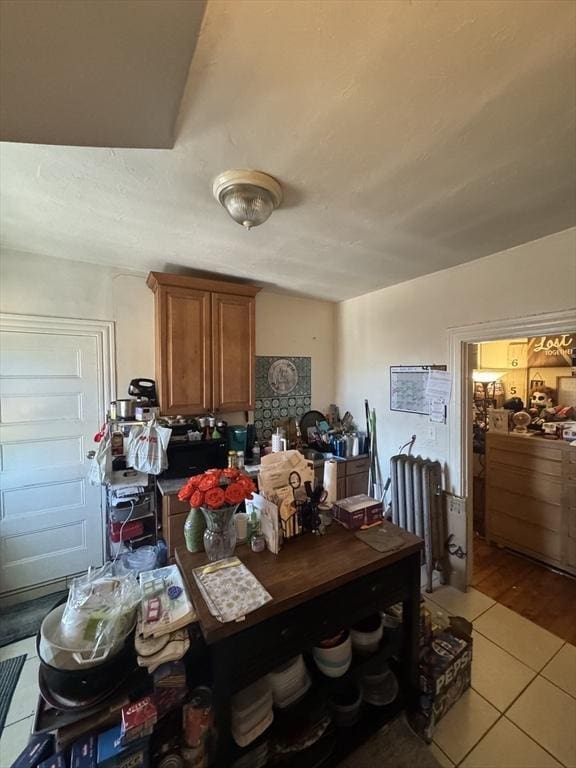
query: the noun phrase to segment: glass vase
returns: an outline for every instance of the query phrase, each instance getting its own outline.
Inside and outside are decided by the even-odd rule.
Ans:
[[[205,550],[208,557],[209,561],[215,561],[229,557],[233,554],[236,543],[236,528],[234,522],[234,516],[239,504],[228,506],[224,506],[218,509],[213,509],[203,506],[201,509],[206,522],[206,529],[203,537]]]

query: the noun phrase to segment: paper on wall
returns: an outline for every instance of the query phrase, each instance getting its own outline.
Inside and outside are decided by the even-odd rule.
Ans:
[[[451,394],[452,380],[450,372],[441,370],[432,369],[429,373],[427,380],[425,392],[425,396],[428,401],[441,401],[445,404],[449,403]]]

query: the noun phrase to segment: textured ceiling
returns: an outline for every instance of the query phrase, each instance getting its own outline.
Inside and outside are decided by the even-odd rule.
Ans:
[[[99,0],[0,0],[0,138],[4,140],[61,145],[171,148],[174,142],[174,128],[195,44],[201,24],[205,1],[159,0],[120,0],[104,3]]]
[[[8,248],[138,269],[187,267],[257,280],[264,284],[324,298],[342,299],[468,261],[576,224],[575,121],[576,77],[575,72],[576,4],[559,0],[499,0],[338,2],[332,1],[209,0],[186,86],[173,150],[97,149],[2,144],[1,242]],[[211,198],[211,179],[226,168],[265,169],[285,185],[285,204],[262,226],[246,233]]]

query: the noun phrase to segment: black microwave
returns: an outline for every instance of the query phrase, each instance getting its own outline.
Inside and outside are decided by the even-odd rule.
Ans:
[[[184,478],[201,473],[210,468],[223,468],[227,466],[227,443],[226,439],[192,441],[170,439],[167,449],[168,468],[162,473],[161,478]]]

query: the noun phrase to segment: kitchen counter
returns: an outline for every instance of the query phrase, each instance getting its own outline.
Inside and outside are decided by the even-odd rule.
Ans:
[[[187,479],[188,478],[184,477],[182,478],[169,478],[165,479],[159,478],[157,481],[157,486],[162,496],[176,495]],[[314,459],[313,462],[315,470],[321,468],[327,460],[334,460],[344,465],[351,461],[356,461],[360,459],[368,459],[368,454],[362,454],[358,456],[345,458],[337,457],[327,453],[323,459]],[[259,473],[261,464],[246,464],[244,470],[249,476],[254,477]]]
[[[161,478],[157,480],[157,487],[162,496],[174,495],[178,493],[186,481],[186,477],[182,478],[171,478],[163,479]]]

